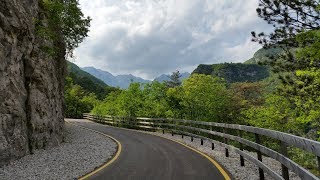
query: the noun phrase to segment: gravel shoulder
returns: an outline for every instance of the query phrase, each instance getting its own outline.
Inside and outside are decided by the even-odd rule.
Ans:
[[[0,180],[16,179],[14,180],[27,179],[39,180],[46,179],[75,179],[84,175],[92,171],[106,162],[114,155],[117,150],[117,144],[109,138],[89,130],[84,129],[68,123],[65,124],[66,134],[65,142],[58,147],[51,148],[46,150],[38,150],[32,155],[28,155],[18,160],[12,162],[8,165],[0,168]]]
[[[163,134],[160,132],[152,132],[149,134],[152,134],[181,142],[202,152],[210,156],[220,163],[220,165],[224,166],[226,170],[230,172],[234,179],[241,180],[259,180],[259,174],[258,167],[254,164],[249,161],[245,160],[245,166],[243,167],[240,166],[240,160],[239,155],[233,152],[229,152],[229,157],[225,157],[225,148],[215,144],[215,148],[213,151],[211,148],[211,142],[204,140],[204,144],[201,146],[201,140],[195,137],[192,143],[190,137],[186,136],[182,139],[181,135],[176,135],[172,136],[171,134],[167,133]],[[271,158],[267,157],[263,157],[263,161],[266,165],[279,174],[281,174],[281,164],[277,161]],[[290,179],[297,180],[301,180],[298,176],[291,172],[290,173]],[[254,157],[258,156],[253,152],[246,152]],[[273,179],[269,175],[265,173],[265,179]]]

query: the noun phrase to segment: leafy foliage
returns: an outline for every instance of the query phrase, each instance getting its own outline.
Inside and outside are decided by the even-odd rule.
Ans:
[[[275,28],[274,32],[266,36],[264,32],[257,35],[254,31],[252,34],[254,38],[252,39],[266,46],[276,44],[283,45],[287,47],[296,47],[295,35],[305,31],[318,29],[320,24],[320,13],[319,8],[320,4],[318,0],[292,0],[288,1],[282,0],[260,0],[259,7],[257,8],[257,12],[259,16],[270,24],[272,24]]]
[[[301,131],[301,127],[303,126],[303,122],[299,122],[294,119],[295,115],[290,106],[289,101],[281,96],[277,95],[267,95],[265,103],[263,106],[254,106],[248,110],[242,111],[248,119],[248,123],[252,125],[257,127],[261,127],[271,129],[273,129],[284,132],[289,132],[295,134],[303,134]]]
[[[319,140],[320,128],[320,108],[319,104],[320,76],[320,50],[320,33],[319,29],[320,21],[320,2],[317,0],[294,0],[290,1],[276,0],[261,0],[257,11],[259,16],[275,27],[275,31],[267,35],[264,33],[257,34],[253,32],[253,41],[263,44],[266,49],[276,45],[282,48],[284,52],[280,57],[273,58],[269,63],[274,72],[278,73],[281,84],[276,93],[268,96],[266,103],[263,107],[256,107],[245,112],[249,119],[259,119],[258,125],[288,132],[292,132],[312,139]],[[310,169],[315,169],[315,157],[310,156],[310,154],[293,149],[290,149],[291,156],[299,163]],[[318,135],[314,132],[318,131]]]
[[[44,10],[41,15],[47,18],[40,19],[36,20],[36,26],[38,34],[47,40],[51,41],[55,41],[62,36],[64,43],[66,47],[67,54],[71,56],[73,51],[84,39],[87,35],[89,28],[91,19],[89,17],[85,17],[81,11],[78,0],[41,0],[40,5]],[[55,46],[50,47],[46,47],[51,54],[56,52]]]
[[[91,111],[94,106],[98,104],[98,102],[97,98],[94,93],[87,93],[81,86],[74,84],[73,83],[72,79],[69,77],[66,78],[65,95],[65,106],[66,104],[65,116],[71,118],[81,118],[83,113],[87,113]]]
[[[262,106],[265,101],[265,99],[263,95],[265,91],[265,87],[264,83],[260,82],[249,83],[247,82],[244,82],[240,83],[232,83],[229,90],[231,94],[231,99],[233,103],[231,103],[230,108],[231,116],[233,119],[233,123],[244,124],[249,124],[248,119],[242,112],[243,112],[253,107]]]
[[[227,110],[230,103],[229,95],[227,91],[226,84],[224,81],[217,77],[207,76],[209,75],[204,75],[194,74],[188,79],[184,82],[182,86],[183,92],[183,98],[181,103],[183,104],[187,111],[185,115],[186,118],[196,120],[200,120],[220,122],[226,122],[228,119],[228,112]]]
[[[319,79],[320,57],[319,53],[320,43],[320,33],[319,29],[320,21],[319,1],[313,0],[306,1],[302,0],[285,1],[279,0],[265,1],[267,0],[261,0],[257,11],[259,16],[275,27],[274,32],[268,35],[261,33],[257,35],[253,33],[253,40],[263,44],[265,48],[269,48],[271,46],[276,44],[284,49],[284,53],[281,57],[273,59],[273,60],[270,64],[275,72],[279,72],[280,78],[282,84],[279,89],[278,95],[282,96],[287,99],[290,104],[291,109],[295,114],[295,121],[316,125],[313,128],[319,129],[320,116],[319,99],[320,82]]]
[[[223,121],[228,119],[228,106],[230,101],[225,82],[216,77],[195,74],[185,81],[183,82],[182,86],[178,86],[169,88],[166,84],[155,81],[150,84],[142,85],[138,83],[132,83],[128,89],[116,94],[109,94],[102,104],[95,107],[92,112],[98,114],[103,114],[134,117],[138,116],[157,117],[182,118],[211,121]]]

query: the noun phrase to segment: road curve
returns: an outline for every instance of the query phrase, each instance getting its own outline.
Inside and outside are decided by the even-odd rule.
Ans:
[[[111,180],[124,180],[128,179],[133,180],[141,180],[145,179],[156,180],[204,180],[208,179],[215,180],[220,180],[225,179],[222,173],[208,159],[196,152],[182,145],[164,138],[134,131],[107,126],[83,120],[85,121],[74,121],[72,123],[110,135],[116,139],[121,143],[122,147],[121,153],[115,161],[87,179],[102,180],[106,179]]]

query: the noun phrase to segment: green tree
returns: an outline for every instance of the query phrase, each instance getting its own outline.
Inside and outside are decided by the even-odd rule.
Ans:
[[[80,9],[78,0],[41,0],[40,5],[44,10],[42,13],[43,16],[48,18],[40,19],[36,20],[36,26],[38,34],[48,40],[55,42],[57,41],[58,37],[62,36],[66,49],[67,55],[72,56],[73,51],[84,39],[86,37],[89,30],[90,22],[91,21],[90,17],[85,17]],[[53,47],[45,47],[52,53],[56,53],[56,42]]]
[[[81,99],[81,103],[82,103],[86,106],[84,110],[86,112],[84,113],[89,113],[98,103],[99,105],[99,100],[98,100],[96,95],[93,93],[89,93],[91,94],[86,95]]]
[[[120,103],[119,104],[121,112],[120,115],[124,116],[135,117],[139,116],[139,115],[144,113],[142,111],[143,107],[144,99],[144,95],[141,89],[142,89],[141,84],[139,83],[131,83],[129,87],[126,91],[122,91],[122,92],[119,97],[120,99],[119,98]]]
[[[94,108],[93,108],[91,112],[94,114],[99,115],[120,116],[120,95],[123,93],[120,91],[115,91],[110,93],[109,93],[104,100],[100,103],[96,104]]]
[[[183,96],[182,103],[189,113],[184,114],[187,118],[195,120],[213,121],[218,122],[225,122],[229,120],[229,113],[228,108],[230,101],[230,97],[226,87],[226,83],[219,78],[208,75],[197,74],[193,74],[192,76],[185,81],[182,86],[184,95]]]
[[[181,79],[180,81],[181,76],[180,72],[178,70],[174,72],[170,75],[170,79],[171,80],[167,81],[166,82],[167,87],[171,88],[179,86],[182,84]]]
[[[231,96],[232,103],[230,105],[230,111],[232,119],[233,119],[233,123],[242,124],[247,124],[246,117],[242,116],[241,113],[242,112],[249,109],[253,107],[262,106],[264,103],[265,99],[263,95],[264,91],[264,87],[263,83],[259,82],[255,82],[257,83],[232,83],[229,89]]]
[[[93,108],[95,106],[100,103],[95,94],[86,92],[82,87],[78,85],[73,83],[72,79],[69,77],[66,78],[65,93],[65,106],[66,104],[65,112],[65,116],[69,118],[81,118],[84,112],[85,113],[89,113]]]
[[[183,88],[180,86],[176,86],[178,87],[170,88],[168,89],[166,93],[166,100],[169,107],[169,108],[166,112],[166,117],[173,118],[180,118],[180,119],[184,118],[185,111],[186,109],[182,102],[184,95]]]
[[[291,1],[283,0],[259,0],[259,6],[257,9],[258,16],[274,26],[274,31],[268,35],[264,33],[257,34],[254,32],[252,33],[255,41],[256,41],[267,46],[276,44],[281,45],[288,47],[293,47],[297,45],[295,38],[296,35],[304,31],[313,30],[318,29],[320,24],[320,4],[318,0],[289,0]]]
[[[259,16],[275,27],[274,32],[268,35],[261,33],[258,35],[253,32],[253,40],[257,41],[262,44],[267,48],[271,46],[276,45],[283,48],[285,53],[278,58],[273,60],[270,64],[273,68],[275,72],[281,72],[280,77],[282,85],[279,90],[279,94],[286,98],[291,104],[292,111],[295,111],[297,122],[305,121],[308,124],[314,124],[313,128],[319,129],[319,122],[320,116],[319,111],[318,100],[320,87],[319,80],[319,76],[320,60],[319,56],[320,38],[319,30],[320,20],[320,4],[318,0],[294,0],[290,1],[274,0],[260,0],[259,8],[257,10]]]
[[[81,118],[87,107],[84,103],[81,102],[81,100],[84,96],[85,92],[83,91],[82,87],[77,85],[73,85],[72,87],[65,92],[65,101],[66,107],[65,116],[71,118]]]
[[[304,123],[302,122],[296,121],[295,116],[295,112],[292,110],[290,102],[285,98],[281,96],[273,94],[268,95],[264,104],[260,106],[253,106],[249,109],[243,111],[242,113],[247,117],[247,121],[250,125],[263,128],[272,129],[284,132],[287,132],[299,135],[303,134],[303,128]]]
[[[143,111],[141,115],[143,116],[150,117],[166,117],[166,112],[169,108],[166,100],[166,95],[167,89],[166,84],[155,81],[153,82],[145,85],[143,89],[143,93],[145,98],[143,105]]]

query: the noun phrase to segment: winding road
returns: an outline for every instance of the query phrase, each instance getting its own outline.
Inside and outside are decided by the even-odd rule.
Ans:
[[[228,179],[229,177],[223,169],[222,171],[207,158],[193,150],[173,141],[160,137],[140,132],[102,125],[89,121],[84,120],[82,121],[74,121],[73,124],[78,125],[106,134],[111,136],[121,143],[121,152],[114,162],[88,178],[88,179],[99,180],[107,179],[124,180],[128,179],[133,180],[141,180],[145,179],[156,180],[203,180],[207,179],[216,180]]]

